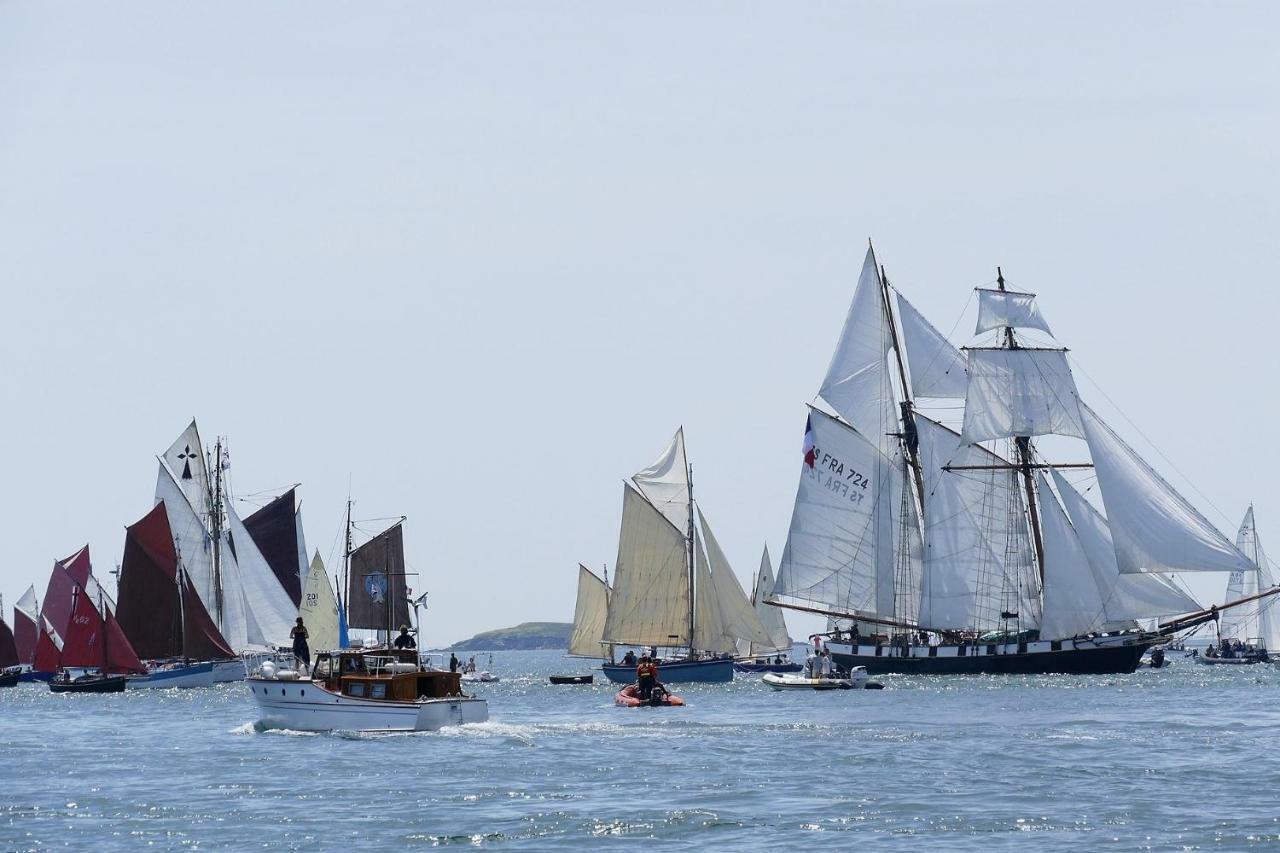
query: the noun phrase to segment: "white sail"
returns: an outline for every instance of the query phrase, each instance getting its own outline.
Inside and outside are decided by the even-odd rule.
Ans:
[[[1052,334],[1035,301],[1035,294],[978,288],[979,309],[975,335],[1003,327],[1026,328],[1036,328]]]
[[[602,639],[608,611],[608,588],[604,581],[580,564],[573,627],[568,648],[568,655],[591,657],[601,657],[604,651]]]
[[[680,427],[662,454],[654,463],[633,476],[632,480],[643,495],[680,531],[687,531],[690,523],[690,488],[683,428]]]
[[[1043,612],[1041,624],[1041,636],[1050,639],[1070,638],[1101,630],[1107,620],[1101,591],[1083,546],[1043,474],[1037,475],[1042,539],[1044,550]]]
[[[924,575],[920,595],[920,623],[932,628],[972,629],[976,627],[998,627],[1003,612],[1017,612],[1021,628],[1035,627],[1039,622],[1039,592],[1034,579],[1034,563],[1016,471],[1008,467],[973,470],[942,470],[947,465],[1009,465],[1005,460],[977,445],[967,445],[959,435],[926,417],[916,415],[920,460],[924,482]]]
[[[179,487],[203,524],[209,525],[209,510],[210,492],[209,475],[205,454],[196,423],[194,419],[162,456]]]
[[[1051,469],[1054,482],[1065,509],[1094,573],[1104,606],[1106,631],[1127,627],[1137,620],[1171,616],[1200,610],[1200,604],[1163,575],[1143,572],[1121,574],[1116,561],[1116,554],[1109,525],[1101,513],[1090,503],[1055,469]]]
[[[962,433],[967,442],[1021,436],[1026,437],[1049,434],[1083,437],[1077,390],[1066,359],[1065,351],[1053,349],[970,348],[968,352],[968,384]]]
[[[24,614],[31,622],[36,623],[39,615],[39,608],[35,590],[32,584],[28,589],[18,600],[14,609]]]
[[[312,559],[303,586],[301,602],[297,613],[303,620],[308,632],[309,646],[315,650],[327,651],[339,648],[339,617],[337,603],[322,560],[317,549]]]
[[[1248,571],[1253,567],[1248,558],[1142,459],[1087,406],[1082,406],[1086,436],[1095,467],[1115,547],[1120,572],[1153,571]]]
[[[880,281],[873,253],[869,248],[839,341],[819,391],[820,395],[847,421],[873,442],[882,452],[887,452],[894,440],[887,434],[898,430],[893,392],[886,358],[892,344],[892,331],[886,318]]]
[[[232,502],[228,501],[225,507],[228,524],[227,537],[233,551],[229,556],[224,549],[222,565],[235,568],[235,577],[228,570],[224,579],[224,600],[240,595],[251,626],[248,637],[250,644],[261,645],[290,646],[290,633],[297,614],[297,609],[238,516]]]
[[[215,580],[212,539],[203,520],[189,501],[167,465],[161,460],[157,477],[156,503],[163,503],[170,530],[174,538],[178,559],[189,584],[199,597],[221,633],[232,649],[238,651],[249,644],[247,627],[241,596],[223,596],[219,607],[219,583]]]
[[[765,655],[791,651],[793,643],[786,626],[782,608],[767,604],[766,601],[773,593],[775,581],[769,553],[766,545],[763,552],[752,594],[752,605],[769,638],[768,642],[762,645],[751,643],[745,645],[745,653],[751,656]]]
[[[1250,641],[1261,640],[1268,650],[1280,651],[1280,616],[1275,609],[1275,597],[1270,597],[1231,608],[1222,612],[1220,619],[1219,632],[1222,637]],[[1257,531],[1253,507],[1249,506],[1237,535],[1236,545],[1256,566],[1256,570],[1231,572],[1225,600],[1227,602],[1254,595],[1275,586],[1275,580]]]
[[[869,439],[845,424],[817,410],[811,410],[805,442],[813,448],[805,454],[792,519],[773,595],[775,599],[841,613],[858,613],[886,618],[893,617],[894,513],[899,496],[898,468]]]
[[[307,561],[307,551],[301,515],[300,505],[295,512],[295,524],[296,544],[299,563],[299,570],[300,586],[305,587],[311,568]]]
[[[689,644],[689,618],[690,592],[686,561],[686,539],[684,534],[678,529],[636,489],[624,483],[623,513],[615,578],[603,636],[604,640],[616,644],[662,646],[685,646]]]
[[[762,624],[750,600],[739,583],[704,514],[699,510],[699,518],[711,571],[712,591],[718,601],[724,635],[728,641],[726,651],[733,651],[741,640],[762,646],[770,644],[770,635]],[[696,598],[704,595],[709,591],[699,588],[696,592]]]
[[[921,314],[899,293],[897,299],[903,346],[908,364],[912,391],[916,396],[942,398],[965,398],[967,391],[966,359],[964,355],[957,349]]]
[[[734,652],[735,643],[728,630],[726,615],[720,599],[716,592],[710,564],[704,546],[704,541],[700,539],[695,544],[695,593],[693,649],[717,653]]]

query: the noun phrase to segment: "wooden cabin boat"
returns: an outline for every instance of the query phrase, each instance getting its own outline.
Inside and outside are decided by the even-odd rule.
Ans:
[[[264,715],[262,723],[300,731],[433,731],[445,726],[488,721],[487,701],[462,693],[459,673],[422,668],[414,649],[351,649],[318,654],[310,674],[298,670],[293,656],[275,656],[262,660],[246,656],[247,684]]]

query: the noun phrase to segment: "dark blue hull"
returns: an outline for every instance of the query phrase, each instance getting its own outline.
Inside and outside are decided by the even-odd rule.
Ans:
[[[737,662],[734,667],[736,671],[747,673],[791,673],[800,672],[803,668],[801,664],[792,662],[788,662],[780,664],[759,664],[747,662]]]
[[[734,662],[730,659],[660,662],[659,667],[658,680],[662,683],[725,683],[733,681]],[[612,682],[620,684],[629,684],[636,681],[636,666],[604,663],[602,669],[608,679]]]
[[[53,677],[54,673],[50,672],[43,672],[31,670],[27,670],[22,672],[19,678],[19,682],[47,682]]]

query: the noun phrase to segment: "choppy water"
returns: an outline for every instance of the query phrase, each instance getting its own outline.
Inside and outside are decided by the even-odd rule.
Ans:
[[[614,708],[610,685],[551,687],[545,675],[586,669],[551,652],[495,654],[500,684],[478,686],[490,702],[490,724],[410,735],[309,734],[258,730],[253,702],[241,684],[196,691],[138,691],[115,696],[54,696],[41,684],[0,691],[0,849],[245,848],[261,845],[315,849],[457,846],[515,850],[576,849],[659,843],[666,849],[948,849],[974,851],[1032,846],[1053,850],[1239,848],[1280,843],[1280,761],[1276,756],[1280,669],[1265,665],[1228,670],[1178,660],[1165,670],[1110,677],[881,678],[887,690],[780,694],[744,676],[731,685],[682,686],[686,709]]]

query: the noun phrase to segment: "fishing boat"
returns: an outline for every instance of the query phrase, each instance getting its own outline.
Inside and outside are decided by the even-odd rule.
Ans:
[[[857,667],[845,677],[811,678],[799,675],[780,673],[765,673],[760,681],[777,691],[794,690],[837,690],[879,688],[881,685],[870,682],[868,673],[865,667]]]
[[[72,611],[59,659],[59,668],[47,684],[52,693],[110,693],[124,691],[127,674],[145,672],[144,668],[115,621],[104,591],[94,583],[90,574],[88,587],[76,586],[73,591]]]
[[[635,680],[635,664],[615,663],[611,651],[618,646],[647,647],[655,654],[665,648],[668,659],[658,661],[665,682],[727,682],[733,679],[733,656],[740,640],[766,645],[771,641],[716,540],[701,506],[694,501],[691,471],[686,458],[684,433],[681,427],[658,460],[623,484],[623,514],[613,587],[606,597],[606,612],[597,648],[607,655],[601,669],[616,684]],[[600,597],[597,591],[594,606],[598,608]]]
[[[977,344],[958,350],[890,284],[869,248],[842,333],[818,394],[831,411],[812,405],[806,420],[800,480],[788,537],[770,603],[877,627],[877,635],[829,639],[832,660],[845,669],[864,665],[870,673],[1124,673],[1134,671],[1145,651],[1182,631],[1217,618],[1220,611],[1275,594],[1274,588],[1206,609],[1171,582],[1170,573],[1249,570],[1251,561],[1169,484],[1079,397],[1064,348],[1057,344],[1033,293],[1009,290],[999,269],[994,288],[978,288]],[[1046,446],[1074,446],[1089,453],[1090,462],[1048,460],[1032,442],[1055,436]],[[949,412],[964,407],[958,430],[924,414],[922,398]],[[1066,476],[1091,471],[1105,515]],[[1149,631],[1137,619],[1165,618]]]
[[[772,594],[775,582],[769,551],[766,544],[753,587],[751,601],[753,609],[770,638],[770,642],[762,645],[748,641],[739,641],[739,651],[744,654],[743,658],[735,662],[735,671],[747,673],[793,673],[801,671],[801,665],[788,659],[794,644],[787,630],[782,610],[767,603],[768,596]]]
[[[682,698],[667,691],[660,685],[656,685],[648,698],[642,698],[638,686],[631,684],[621,689],[615,696],[615,704],[624,707],[678,707],[686,704]]]
[[[549,676],[549,682],[554,685],[592,685],[595,677],[591,674],[584,675],[553,675]]]
[[[485,722],[489,715],[486,701],[463,694],[458,674],[422,668],[415,650],[382,649],[376,650],[348,649],[317,654],[313,670],[308,674],[293,657],[272,656],[265,659],[246,655],[247,685],[262,712],[264,725],[300,731],[434,731],[446,726]]]

